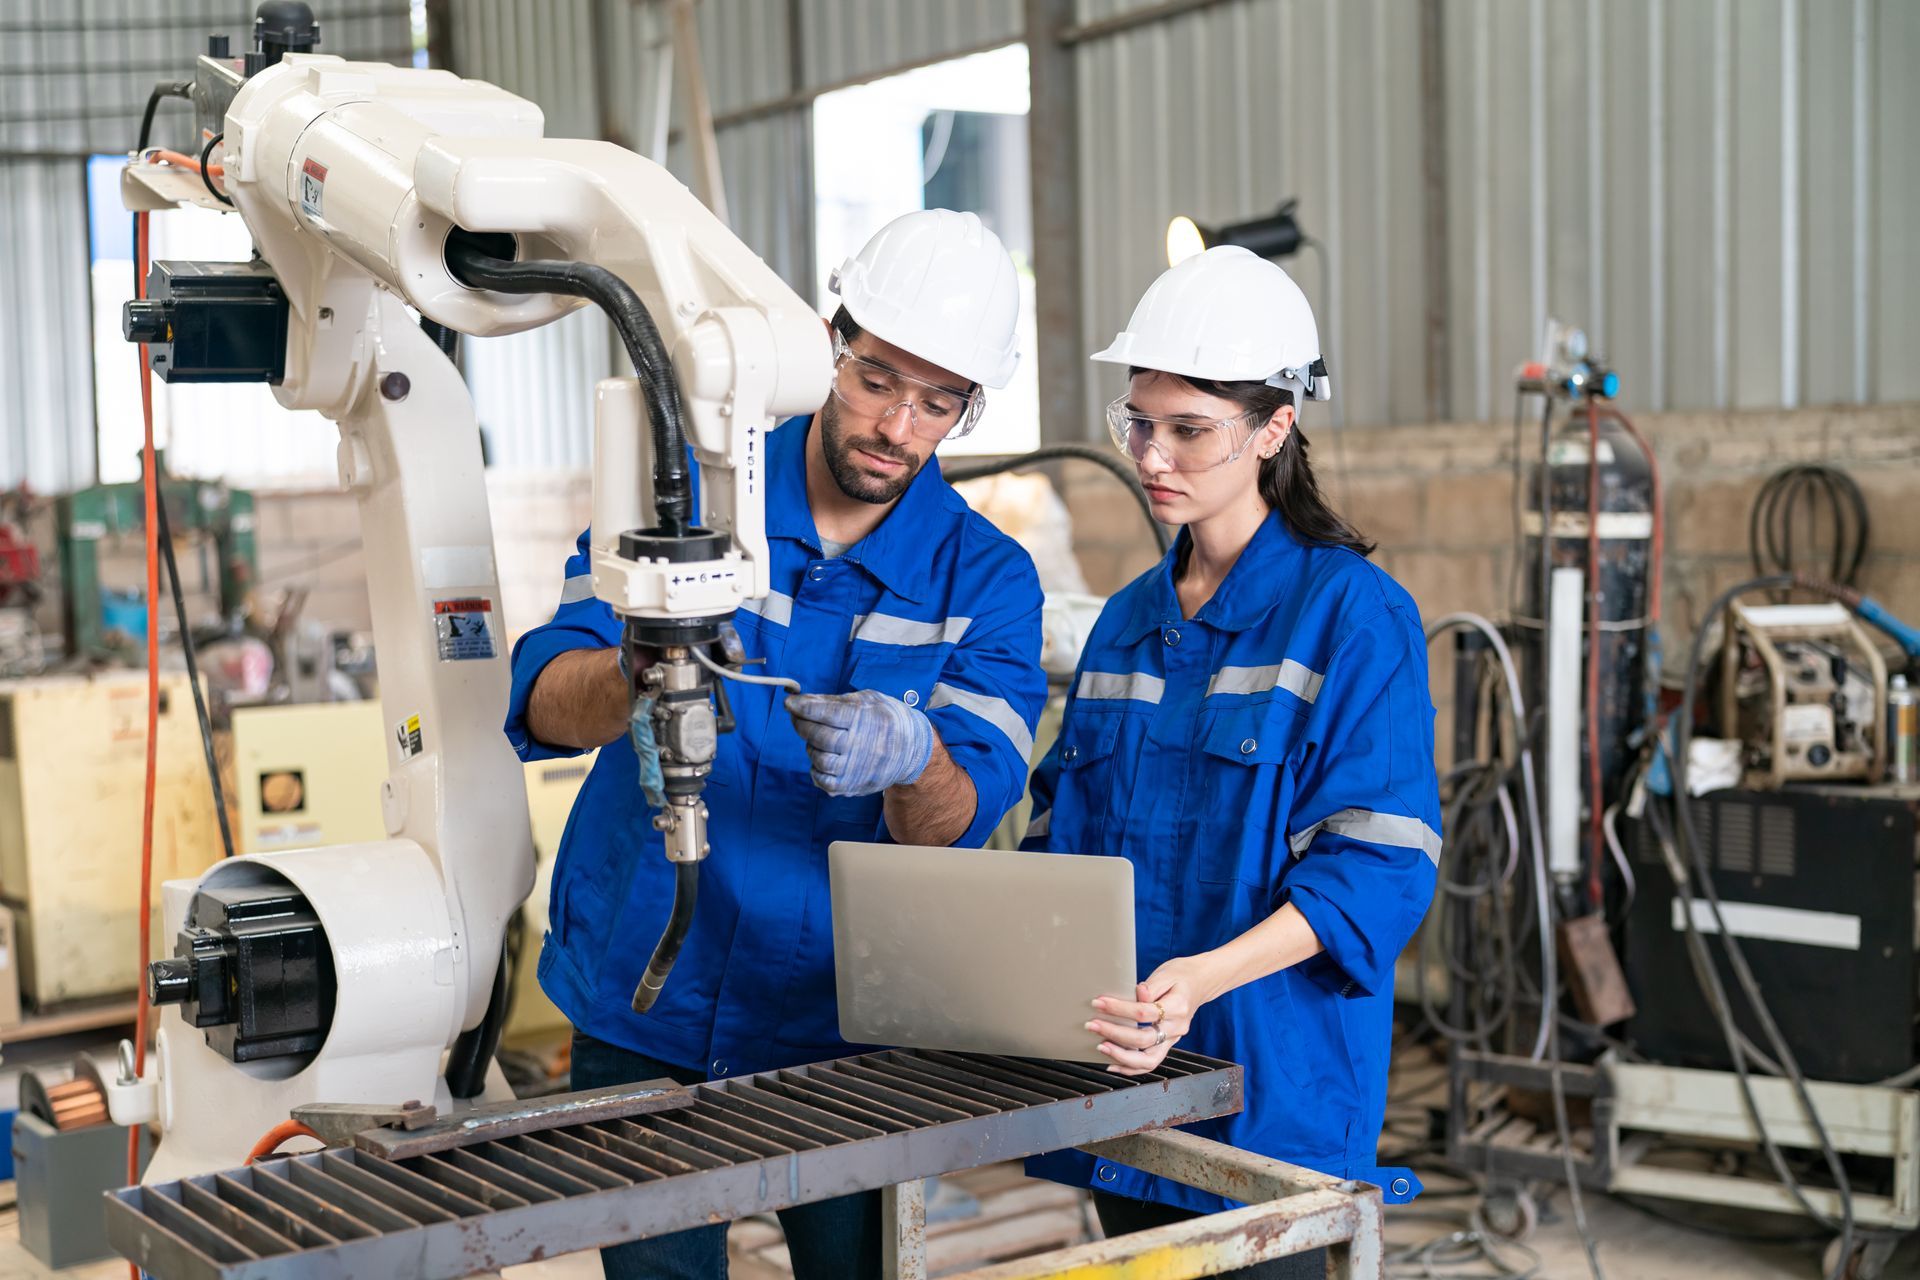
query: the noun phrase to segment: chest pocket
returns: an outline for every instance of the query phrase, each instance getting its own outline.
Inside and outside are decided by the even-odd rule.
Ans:
[[[1106,837],[1108,817],[1116,802],[1116,750],[1123,718],[1120,713],[1075,716],[1062,728],[1049,847],[1061,852],[1093,855],[1119,851],[1117,840],[1110,851]]]
[[[1267,892],[1277,885],[1286,864],[1286,815],[1292,804],[1294,757],[1304,738],[1305,718],[1286,705],[1270,702],[1218,711],[1204,727],[1196,766],[1200,773],[1194,793],[1198,796],[1194,837],[1199,879],[1212,883],[1240,883]]]
[[[922,646],[862,645],[855,652],[850,665],[847,690],[872,689],[903,701],[909,706],[925,711],[943,671],[946,656],[953,651],[945,646]]]

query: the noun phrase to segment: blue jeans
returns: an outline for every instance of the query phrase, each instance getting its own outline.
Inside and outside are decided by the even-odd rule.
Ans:
[[[880,1194],[876,1190],[781,1210],[778,1214],[791,1257],[795,1280],[878,1280],[880,1273],[881,1213]],[[693,1229],[601,1250],[606,1280],[724,1280],[728,1273],[725,1224]],[[572,1041],[571,1088],[578,1090],[666,1077],[682,1084],[696,1084],[707,1078],[699,1071],[689,1071],[577,1032]]]

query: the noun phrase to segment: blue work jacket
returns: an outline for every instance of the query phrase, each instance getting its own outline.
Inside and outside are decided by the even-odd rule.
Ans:
[[[631,994],[667,919],[674,878],[637,780],[635,752],[625,736],[601,749],[570,816],[555,862],[548,933],[538,967],[543,988],[579,1031],[717,1078],[816,1061],[849,1051],[838,1030],[827,863],[830,841],[888,841],[880,796],[831,798],[811,782],[807,753],[775,688],[728,682],[737,729],[723,736],[705,793],[712,853],[703,865],[694,921],[665,989],[648,1015],[632,1013]],[[923,708],[978,795],[974,818],[956,844],[980,845],[1021,796],[1046,685],[1039,663],[1041,592],[1029,555],[964,504],[930,459],[883,522],[838,558],[824,559],[805,491],[805,450],[811,420],[799,417],[769,433],[765,442],[767,519],[772,593],[739,609],[734,621],[755,673],[795,678],[810,693],[875,689]],[[528,696],[542,668],[564,650],[616,646],[622,631],[610,607],[592,594],[587,534],[571,558],[555,618],[523,636],[514,651],[507,736],[525,761],[577,754],[532,739],[526,721]]]
[[[1191,1127],[1199,1135],[1327,1173],[1379,1183],[1390,1202],[1410,1199],[1420,1188],[1410,1171],[1375,1167],[1385,1105],[1395,960],[1424,915],[1435,887],[1440,824],[1426,649],[1415,603],[1386,573],[1353,551],[1300,541],[1271,513],[1211,599],[1191,618],[1182,617],[1173,582],[1179,548],[1108,601],[1083,652],[1058,739],[1035,773],[1027,849],[1126,857],[1135,867],[1137,969],[1142,980],[1163,962],[1220,947],[1289,902],[1301,911],[1326,950],[1305,962],[1246,985],[1200,1008],[1180,1048],[1245,1066],[1245,1110]],[[1228,1206],[1221,1197],[1069,1151],[1030,1161],[1029,1172],[1058,1181],[1204,1211]]]

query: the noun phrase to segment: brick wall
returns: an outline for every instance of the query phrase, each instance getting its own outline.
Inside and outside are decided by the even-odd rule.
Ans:
[[[591,515],[591,481],[586,472],[492,472],[487,477],[505,627],[510,640],[549,618],[557,601],[566,559]],[[353,495],[337,490],[260,493],[257,506],[262,581],[271,586],[303,585],[312,591],[303,615],[345,629],[371,626],[365,587],[366,560],[358,541],[358,510]]]
[[[1655,449],[1667,487],[1666,643],[1669,653],[1690,638],[1699,613],[1719,590],[1752,574],[1746,546],[1749,510],[1761,483],[1781,466],[1819,461],[1850,471],[1865,493],[1871,520],[1870,546],[1859,584],[1900,615],[1920,625],[1920,404],[1775,412],[1647,415],[1634,421]],[[1510,423],[1389,427],[1315,432],[1313,458],[1325,492],[1380,548],[1376,558],[1411,591],[1428,617],[1462,608],[1497,616],[1503,613],[1512,554],[1512,429]],[[1091,466],[1072,463],[1060,480],[1074,519],[1075,543],[1092,590],[1108,594],[1153,563],[1155,555],[1145,524],[1117,484]],[[1527,429],[1527,450],[1537,449],[1535,430]]]
[[[1667,485],[1667,649],[1689,640],[1698,612],[1718,590],[1748,575],[1747,520],[1753,497],[1768,475],[1790,463],[1819,461],[1846,468],[1860,484],[1869,505],[1872,541],[1860,584],[1899,614],[1920,625],[1920,404],[1775,412],[1649,415],[1635,420],[1656,450]],[[1511,424],[1495,423],[1368,428],[1314,434],[1314,459],[1326,492],[1380,547],[1377,559],[1411,591],[1427,616],[1463,608],[1500,616],[1512,557]],[[260,493],[258,523],[262,576],[268,586],[310,588],[305,615],[343,628],[369,626],[355,501],[340,491]],[[513,637],[550,616],[567,554],[590,514],[591,484],[585,472],[490,473],[488,478],[507,631]],[[1107,595],[1152,565],[1158,555],[1138,506],[1112,477],[1090,464],[1071,462],[1048,467],[1072,515],[1074,546],[1090,590]],[[136,586],[141,577],[136,545],[127,547],[110,564],[108,582]],[[198,580],[190,554],[183,558],[183,577]]]

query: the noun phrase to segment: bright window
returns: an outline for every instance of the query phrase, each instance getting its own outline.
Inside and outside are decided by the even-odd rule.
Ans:
[[[1018,44],[822,95],[813,106],[817,278],[814,293],[824,314],[838,305],[827,286],[829,274],[883,225],[906,211],[931,207],[973,210],[998,234],[1014,258],[1021,285],[1020,365],[1008,389],[990,392],[985,415],[972,435],[941,446],[946,455],[1017,453],[1040,443],[1032,255],[1032,222],[1027,141],[1029,89],[1027,47]]]
[[[259,383],[170,385],[154,379],[155,445],[166,450],[166,470],[179,477],[220,477],[250,487],[333,487],[338,484],[335,457],[338,434],[333,424],[314,412],[291,412],[279,406],[268,386]],[[99,476],[103,484],[138,480],[143,430],[136,349],[121,337],[122,308],[133,293],[132,215],[122,206],[119,188],[124,156],[95,156],[88,163],[96,405],[99,440]],[[251,257],[252,241],[240,217],[195,206],[155,212],[150,219],[150,259],[243,261]]]

